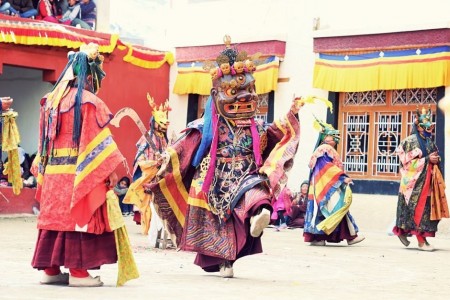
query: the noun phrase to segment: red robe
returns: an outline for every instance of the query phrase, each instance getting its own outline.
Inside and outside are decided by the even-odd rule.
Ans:
[[[112,118],[112,114],[103,101],[93,94],[84,89],[81,110],[81,131],[79,144],[75,145],[72,138],[76,88],[70,88],[60,102],[57,110],[52,113],[45,97],[42,102],[40,121],[40,137],[42,137],[43,124],[45,127],[45,134],[51,138],[48,144],[44,145],[40,142],[37,157],[42,159],[38,162],[38,170],[33,169],[38,182],[36,198],[40,203],[40,214],[38,220],[38,229],[61,231],[79,231],[99,234],[108,229],[105,205],[107,188],[106,183],[108,177],[124,159],[112,137],[110,131],[107,126]],[[47,125],[51,113],[52,123]],[[47,156],[40,156],[47,151]],[[44,164],[46,158],[48,163]],[[56,136],[55,131],[59,132]]]

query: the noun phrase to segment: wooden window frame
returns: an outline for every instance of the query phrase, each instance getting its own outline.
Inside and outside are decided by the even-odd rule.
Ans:
[[[344,128],[346,120],[345,118],[348,113],[360,113],[369,115],[368,125],[367,148],[367,170],[362,174],[359,172],[346,172],[355,179],[367,180],[375,177],[381,180],[397,180],[401,177],[397,169],[396,175],[380,174],[375,171],[376,150],[378,149],[378,139],[375,135],[377,130],[376,121],[376,117],[378,113],[401,113],[401,128],[400,141],[410,134],[410,127],[411,112],[416,110],[417,104],[392,104],[393,94],[398,91],[387,90],[385,96],[385,104],[349,105],[345,105],[346,97],[347,93],[339,93],[338,98],[339,105],[337,113],[340,119],[338,123],[338,128],[341,133],[341,142],[338,147],[338,151],[341,155],[344,163],[346,160],[344,149],[347,145],[347,133]],[[437,95],[436,104],[431,104],[431,108],[435,117],[437,112],[437,102],[438,102],[442,93],[438,88]],[[420,108],[427,104],[419,104]]]

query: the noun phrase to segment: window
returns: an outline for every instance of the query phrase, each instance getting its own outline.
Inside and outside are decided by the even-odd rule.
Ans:
[[[340,144],[340,148],[346,172],[353,177],[361,179],[376,177],[380,179],[399,179],[399,161],[395,151],[401,140],[411,133],[415,109],[430,106],[433,113],[433,122],[435,121],[436,105],[438,97],[437,87],[429,89],[415,89],[384,91],[376,91],[345,93],[340,93],[339,110],[342,120],[339,124],[342,140]]]

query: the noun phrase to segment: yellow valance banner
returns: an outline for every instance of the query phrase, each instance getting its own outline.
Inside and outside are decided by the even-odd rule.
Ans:
[[[174,86],[173,93],[181,95],[186,94],[190,94],[209,95],[212,87],[212,80],[209,71],[205,70],[200,66],[195,66],[194,62],[191,66],[184,63],[178,63],[178,72],[176,80]]]
[[[36,20],[15,18],[7,17],[0,14],[0,44],[4,43],[31,46],[41,46],[64,47],[72,49],[77,49],[84,44],[95,43],[99,45],[99,52],[104,53],[112,53],[117,48],[120,50],[127,50],[127,54],[123,57],[124,61],[143,68],[150,69],[160,68],[163,64],[168,63],[170,66],[174,61],[174,55],[170,52],[153,50],[143,46],[133,45],[119,41],[119,34],[106,34],[84,30],[79,30],[69,26]]]
[[[65,47],[75,49],[79,48],[82,44],[95,43],[99,45],[99,51],[102,53],[111,53],[115,49],[119,36],[116,34],[107,35],[103,38],[85,35],[76,31],[70,30],[70,26],[65,26],[48,22],[31,20],[22,22],[18,19],[18,21],[8,21],[1,20],[0,25],[0,43],[10,43],[24,45],[33,45],[46,46]]]
[[[189,63],[178,63],[178,74],[174,86],[173,93],[181,95],[186,94],[192,94],[209,95],[212,87],[212,80],[209,71],[203,69],[203,63],[195,62]],[[265,60],[264,63],[257,66],[253,74],[256,81],[256,92],[259,94],[269,93],[271,91],[276,91],[277,89],[279,66],[279,59],[273,56]]]
[[[148,69],[155,69],[160,68],[166,61],[169,65],[173,65],[174,59],[172,52],[164,52],[139,48],[139,46],[127,45],[124,46],[128,48],[127,54],[124,56],[123,60],[137,66]]]
[[[314,70],[313,86],[327,91],[344,92],[359,92],[375,90],[387,90],[402,89],[425,88],[444,86],[450,86],[450,47],[446,46],[432,48],[370,53],[358,55],[325,55],[321,54],[316,60]]]

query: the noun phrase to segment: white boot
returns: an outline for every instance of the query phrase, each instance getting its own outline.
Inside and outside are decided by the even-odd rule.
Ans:
[[[250,218],[250,225],[251,223],[250,230],[250,235],[255,238],[260,236],[265,228],[267,227],[270,222],[270,212],[267,208],[263,208],[261,212],[257,215],[254,216]]]
[[[220,265],[220,275],[224,278],[233,278],[234,275],[233,268],[230,262],[228,261],[226,261]]]
[[[431,252],[435,250],[433,246],[430,244],[426,242],[421,245],[421,244],[418,245],[418,249],[422,251],[424,251]]]
[[[74,287],[98,287],[103,285],[103,282],[101,281],[99,276],[93,277],[90,275],[87,277],[81,278],[70,276],[69,279],[69,286]]]
[[[56,285],[61,284],[68,284],[69,282],[69,274],[67,273],[62,273],[55,275],[51,276],[44,273],[44,274],[40,282],[42,284],[52,284]]]
[[[349,245],[353,245],[363,241],[366,238],[362,236],[358,236],[352,240],[347,240],[347,244]]]
[[[314,241],[310,242],[310,246],[325,246],[326,244],[325,240],[321,240],[319,241]]]

